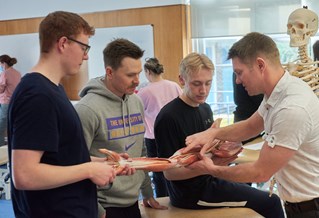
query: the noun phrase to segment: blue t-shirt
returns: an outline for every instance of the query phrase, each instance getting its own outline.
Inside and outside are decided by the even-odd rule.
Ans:
[[[39,73],[29,73],[24,76],[14,92],[9,106],[8,123],[8,133],[9,151],[13,149],[26,149],[44,151],[43,155],[41,159],[41,163],[46,163],[51,165],[64,166],[76,165],[90,161],[89,153],[86,145],[80,120],[73,106],[68,99],[62,86],[58,86]],[[53,189],[32,191],[16,190],[12,181],[12,196],[14,212],[16,217],[75,217],[80,218],[97,217],[97,202],[96,185],[88,179]],[[9,152],[9,159],[11,166],[11,152]]]

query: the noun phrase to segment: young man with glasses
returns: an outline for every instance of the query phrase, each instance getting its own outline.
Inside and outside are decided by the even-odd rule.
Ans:
[[[59,11],[48,14],[40,24],[39,32],[40,44],[40,57],[38,63],[22,78],[13,95],[9,107],[8,127],[9,157],[11,169],[13,209],[16,217],[75,217],[80,218],[97,217],[96,185],[103,186],[113,182],[116,173],[113,168],[104,163],[105,159],[91,158],[86,145],[80,120],[60,83],[64,76],[77,74],[83,61],[88,59],[87,53],[89,49],[88,40],[94,34],[94,30],[83,18],[76,14],[68,12]]]
[[[70,37],[67,37],[68,40],[78,43],[82,48],[83,52],[84,50],[84,55],[87,55],[91,47],[90,45],[84,43],[74,39]]]

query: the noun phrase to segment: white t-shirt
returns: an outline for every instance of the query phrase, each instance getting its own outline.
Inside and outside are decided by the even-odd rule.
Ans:
[[[270,147],[279,146],[285,147],[297,151],[295,155],[289,160],[288,164],[276,173],[275,176],[277,183],[279,194],[283,200],[291,202],[299,202],[308,200],[319,197],[319,100],[308,85],[300,79],[292,76],[287,71],[275,87],[271,95],[268,99],[265,97],[258,110],[259,114],[263,117],[265,132],[264,138]]]

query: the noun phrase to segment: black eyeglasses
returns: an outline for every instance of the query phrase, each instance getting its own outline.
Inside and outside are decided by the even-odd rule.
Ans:
[[[85,55],[87,55],[91,47],[90,45],[86,44],[72,38],[68,37],[67,38],[67,39],[74,42],[80,44],[78,45],[82,45],[81,48],[82,46],[82,50],[83,50]]]

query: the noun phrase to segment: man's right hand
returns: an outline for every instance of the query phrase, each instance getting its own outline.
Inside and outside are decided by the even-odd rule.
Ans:
[[[114,168],[113,167],[102,162],[90,162],[86,164],[89,164],[89,177],[93,183],[94,183],[99,186],[105,186],[113,182],[116,176],[116,173]]]

